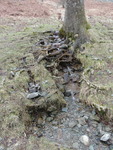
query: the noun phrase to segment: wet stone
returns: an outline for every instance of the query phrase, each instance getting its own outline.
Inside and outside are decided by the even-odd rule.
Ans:
[[[95,121],[92,121],[91,124],[95,129],[98,125],[99,124]]]
[[[65,108],[62,108],[62,112],[68,112],[68,108],[67,107],[63,107]]]
[[[70,121],[72,122],[69,122],[69,128],[71,128],[75,127],[78,123],[74,121]]]
[[[111,135],[110,133],[107,133],[103,135],[100,139],[100,141],[106,142],[107,141],[110,139]]]
[[[90,145],[89,148],[89,150],[95,150],[93,145]]]
[[[67,49],[68,47],[68,45],[67,44],[63,44],[58,48],[63,49]]]
[[[77,127],[80,128],[81,128],[81,124],[78,124]]]
[[[70,74],[66,73],[64,75],[64,82],[67,83],[69,82],[69,75]]]
[[[99,122],[100,120],[100,118],[96,115],[91,115],[90,118],[90,120],[93,120]]]
[[[84,125],[86,124],[86,121],[84,117],[83,117],[79,119],[78,120],[79,124],[83,126]]]
[[[39,44],[44,45],[45,43],[43,39],[42,38],[39,42]]]
[[[36,85],[33,83],[29,83],[29,88],[28,89],[30,93],[32,93],[37,92],[41,89],[40,84],[36,84]]]
[[[53,117],[48,117],[46,120],[49,122],[51,122],[53,119]]]
[[[113,144],[109,146],[109,150],[113,150]]]
[[[68,97],[71,96],[71,90],[69,91],[64,92],[64,96]]]
[[[106,126],[104,130],[107,132],[110,132],[112,129],[111,128]]]
[[[33,99],[41,96],[39,92],[33,92],[35,93],[31,93],[27,95],[28,100],[29,99]]]

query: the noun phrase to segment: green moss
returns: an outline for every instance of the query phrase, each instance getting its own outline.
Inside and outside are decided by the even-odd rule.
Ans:
[[[109,119],[113,118],[112,98],[113,88],[113,84],[111,81],[113,77],[113,75],[112,70],[109,74],[109,70],[111,70],[112,66],[112,59],[113,53],[108,51],[111,49],[112,45],[112,40],[109,33],[110,33],[109,29],[107,29],[107,27],[100,23],[95,23],[95,26],[93,26],[93,24],[91,29],[89,29],[90,37],[90,42],[83,45],[81,46],[85,47],[85,50],[83,52],[79,52],[77,55],[77,58],[80,59],[81,62],[84,68],[84,71],[82,77],[82,81],[80,93],[80,99],[87,103],[88,104],[98,109],[98,113],[99,111],[101,116],[106,114]]]
[[[86,25],[86,30],[92,29],[91,28],[91,26],[89,22],[87,22]]]
[[[59,35],[62,37],[66,37],[66,34],[62,26],[61,29],[59,31]]]

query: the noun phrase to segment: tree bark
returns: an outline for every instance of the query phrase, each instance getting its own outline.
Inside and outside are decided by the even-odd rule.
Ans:
[[[86,31],[87,23],[85,15],[84,4],[84,0],[66,0],[66,6],[65,17],[64,24],[63,28],[67,35],[71,35],[76,36],[78,35],[78,37],[82,44],[83,43],[87,40],[87,33]]]

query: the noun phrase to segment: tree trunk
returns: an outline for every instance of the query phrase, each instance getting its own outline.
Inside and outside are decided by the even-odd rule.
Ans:
[[[63,28],[67,35],[73,35],[75,38],[78,34],[78,37],[82,44],[83,43],[87,40],[87,33],[86,31],[87,23],[85,15],[84,4],[84,0],[66,0],[66,6],[65,17],[64,24]]]

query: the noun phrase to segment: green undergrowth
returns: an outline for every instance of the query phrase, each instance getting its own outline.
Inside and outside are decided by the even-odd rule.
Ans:
[[[38,48],[37,44],[38,40],[44,37],[43,31],[58,30],[59,23],[50,19],[51,20],[37,19],[33,18],[31,19],[23,18],[19,19],[9,18],[0,18],[0,113],[0,136],[9,140],[12,139],[18,139],[25,136],[25,133],[32,120],[28,112],[27,108],[31,106],[31,105],[35,106],[37,102],[39,107],[48,109],[48,111],[53,111],[51,110],[56,108],[50,106],[57,104],[59,110],[61,106],[65,102],[61,93],[57,89],[55,83],[52,78],[48,71],[45,69],[43,65],[41,66],[37,64],[33,54],[34,51],[38,53]],[[34,103],[27,99],[28,84],[30,81],[30,77],[27,70],[31,70],[34,75],[34,79],[37,83],[41,82],[44,90],[48,92],[53,90],[53,92],[45,99],[42,98],[41,100]],[[32,148],[32,142],[36,140],[29,139],[29,143],[23,149],[30,150],[29,144]],[[55,146],[50,144],[50,150],[56,150]],[[46,150],[46,147],[42,143],[42,148]],[[21,148],[14,148],[14,150],[19,149]],[[44,105],[44,103],[47,99],[47,101]],[[47,82],[44,81],[47,80]]]
[[[92,29],[89,29],[90,38],[90,42],[86,43],[83,45],[82,46],[86,49],[82,52],[80,52],[77,54],[78,60],[79,58],[82,64],[83,64],[84,70],[82,77],[82,81],[80,95],[80,99],[86,103],[92,106],[98,110],[101,115],[103,114],[103,118],[105,119],[107,118],[112,119],[113,117],[113,81],[112,83],[113,77],[113,71],[112,67],[113,61],[113,38],[112,40],[113,35],[112,28],[106,25],[107,23],[100,22],[100,23],[95,20],[93,25],[92,23]],[[102,112],[103,112],[105,113],[101,113]]]

